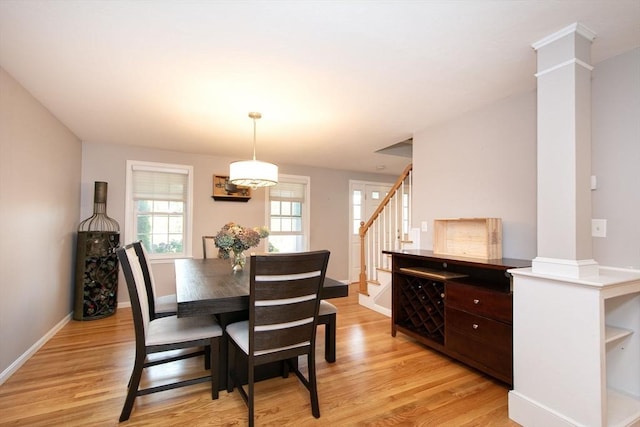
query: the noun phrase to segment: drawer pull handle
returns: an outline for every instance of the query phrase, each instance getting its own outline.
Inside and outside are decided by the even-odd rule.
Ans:
[[[477,305],[477,303],[478,305],[480,301],[479,299],[475,299],[474,298],[473,303]]]
[[[472,326],[473,329],[478,329],[479,325],[474,323]]]

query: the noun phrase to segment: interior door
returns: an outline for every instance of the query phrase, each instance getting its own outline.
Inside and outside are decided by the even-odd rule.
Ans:
[[[360,272],[360,247],[359,228],[361,220],[366,223],[375,211],[392,187],[393,184],[372,182],[352,181],[350,185],[350,244],[350,275],[349,279],[351,283],[358,281]],[[393,239],[393,236],[388,237]]]

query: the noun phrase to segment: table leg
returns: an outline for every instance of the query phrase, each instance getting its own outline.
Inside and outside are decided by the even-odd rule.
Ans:
[[[219,390],[226,390],[227,384],[228,362],[228,345],[229,345],[227,336],[224,334],[220,342],[219,365],[218,369],[219,379]],[[237,312],[224,313],[216,315],[219,323],[224,330],[226,326],[232,323],[248,319],[248,311],[243,311]]]

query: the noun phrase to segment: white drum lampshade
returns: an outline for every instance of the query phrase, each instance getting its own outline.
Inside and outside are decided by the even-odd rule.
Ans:
[[[229,181],[235,185],[246,186],[254,188],[276,185],[278,181],[278,166],[271,163],[259,161],[255,160],[237,161],[230,164],[230,172]]]
[[[252,118],[254,126],[253,143],[253,160],[237,161],[230,164],[229,175],[229,182],[235,185],[246,186],[253,188],[272,186],[278,184],[278,166],[274,164],[256,160],[256,120],[261,118],[261,113],[254,112],[250,112],[248,117]]]

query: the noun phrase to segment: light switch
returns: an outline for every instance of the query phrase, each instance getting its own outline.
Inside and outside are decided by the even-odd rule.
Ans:
[[[428,222],[426,221],[422,221],[421,224],[421,231],[424,232],[428,232]]]
[[[606,228],[607,220],[605,219],[592,219],[592,236],[595,237],[606,237]]]

